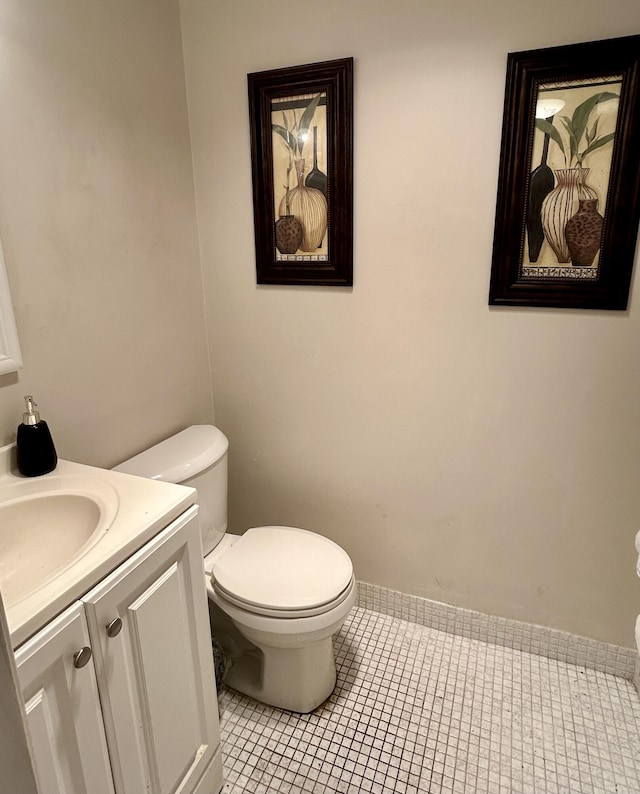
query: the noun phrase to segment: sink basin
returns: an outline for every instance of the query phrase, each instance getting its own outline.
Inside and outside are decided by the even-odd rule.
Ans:
[[[0,613],[3,607],[14,650],[92,588],[194,504],[196,493],[194,489],[59,459],[55,471],[39,477],[25,478],[17,473],[15,462],[15,443],[0,448]]]
[[[110,485],[95,478],[73,477],[57,477],[53,475],[45,479],[21,480],[0,488],[0,589],[5,605],[10,606],[47,583],[52,577],[60,575],[95,545],[110,527],[118,511],[118,494]]]

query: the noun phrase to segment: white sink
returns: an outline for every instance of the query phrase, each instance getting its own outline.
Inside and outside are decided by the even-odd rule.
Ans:
[[[55,471],[39,477],[25,478],[16,473],[14,444],[0,447],[0,592],[14,649],[111,572],[195,502],[195,489],[60,460]]]
[[[52,577],[60,574],[94,546],[110,527],[118,511],[118,494],[111,486],[97,478],[81,477],[58,477],[54,475],[44,480],[21,480],[0,488],[0,590],[7,608],[46,584]]]

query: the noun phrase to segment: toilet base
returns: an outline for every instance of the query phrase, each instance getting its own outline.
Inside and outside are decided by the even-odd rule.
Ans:
[[[357,591],[353,577],[349,587],[326,611],[316,615],[294,618],[286,618],[267,616],[244,610],[222,598],[210,581],[208,586],[210,619],[212,632],[224,649],[227,665],[225,684],[241,693],[271,706],[300,713],[308,713],[319,707],[332,693],[336,683],[336,673],[332,637],[342,626],[355,603]]]
[[[334,691],[336,680],[336,671],[331,636],[316,643],[298,648],[280,648],[268,647],[245,649],[242,655],[231,659],[224,683],[239,692],[271,706],[300,713],[309,713],[322,704]]]

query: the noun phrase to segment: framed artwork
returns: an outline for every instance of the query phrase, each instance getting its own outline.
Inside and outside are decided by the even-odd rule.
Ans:
[[[353,58],[248,74],[257,283],[265,284],[353,286]]]
[[[640,35],[510,54],[508,58],[489,304],[508,305],[624,310],[627,306],[640,214]]]

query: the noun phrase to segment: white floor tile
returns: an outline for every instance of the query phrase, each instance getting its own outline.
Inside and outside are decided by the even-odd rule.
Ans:
[[[228,689],[220,697],[225,794],[252,792],[312,794],[318,792],[428,794],[478,792],[514,794],[554,792],[637,794],[640,790],[640,702],[631,682],[605,673],[447,633],[356,607],[334,641],[338,674],[338,685],[329,700],[310,715],[291,714],[259,704]]]

